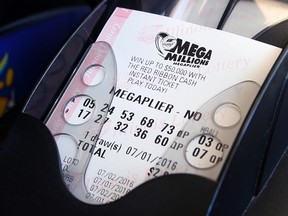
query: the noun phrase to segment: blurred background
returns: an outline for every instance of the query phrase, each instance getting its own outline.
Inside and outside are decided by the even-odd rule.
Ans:
[[[57,0],[43,1],[35,0],[15,1],[11,0],[9,1],[3,1],[1,2],[0,13],[0,25],[1,27],[25,17],[41,13],[42,12],[46,12],[51,10],[69,7],[82,5],[86,5],[90,4],[89,1],[85,0]]]
[[[35,0],[15,1],[2,1],[0,9],[0,144],[5,137],[13,120],[22,107],[33,89],[54,57],[83,20],[90,12],[97,1],[90,2],[85,0],[61,0],[39,1]]]

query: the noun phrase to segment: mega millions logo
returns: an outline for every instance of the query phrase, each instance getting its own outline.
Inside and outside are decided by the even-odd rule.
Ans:
[[[155,44],[160,56],[161,56],[167,61],[173,62],[174,65],[194,67],[198,68],[203,65],[204,66],[208,65],[212,55],[212,50],[208,49],[207,48],[194,43],[188,41],[184,41],[180,38],[176,38],[166,33],[162,32],[156,36],[155,40]]]

